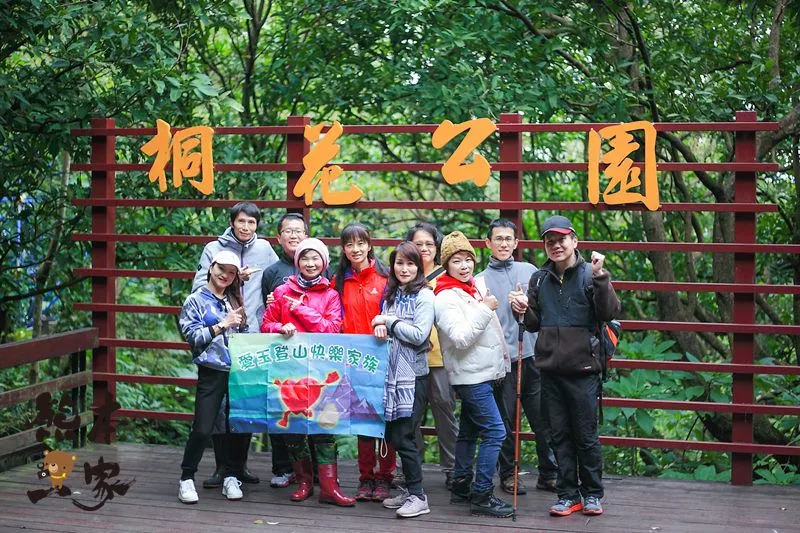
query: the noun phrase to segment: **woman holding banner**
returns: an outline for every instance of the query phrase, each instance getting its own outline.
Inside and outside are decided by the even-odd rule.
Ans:
[[[341,328],[342,314],[340,297],[323,274],[329,263],[329,253],[327,247],[319,239],[309,238],[302,241],[296,249],[294,262],[299,274],[292,276],[274,291],[274,298],[265,311],[260,330],[265,333],[281,333],[288,337],[297,332],[320,333],[339,333]],[[317,462],[321,492],[319,502],[349,507],[355,505],[355,499],[348,497],[341,492],[338,485],[335,440],[333,435],[303,435],[289,434],[286,439],[299,487],[289,498],[293,501],[302,501],[313,495],[313,475],[308,438],[313,440],[315,457]]]
[[[341,298],[344,311],[343,320],[343,334],[373,334],[372,320],[380,311],[380,301],[383,296],[389,272],[386,266],[375,258],[369,228],[358,222],[351,222],[343,229],[340,240],[342,248],[342,254],[335,278],[335,286]],[[392,481],[396,460],[395,450],[389,445],[379,446],[379,440],[372,437],[358,436],[358,451],[359,485],[356,499],[360,501],[382,501],[389,497],[389,488]]]
[[[424,402],[418,401],[415,393],[416,387],[427,387],[429,336],[433,325],[434,313],[434,296],[425,279],[421,257],[415,244],[403,241],[390,255],[391,269],[381,313],[372,320],[375,337],[379,339],[390,339],[389,363],[384,392],[384,416],[386,423],[385,439],[396,449],[401,458],[406,487],[400,489],[400,495],[382,500],[385,508],[397,509],[396,515],[405,519],[430,513],[428,501],[422,486],[422,460],[416,443],[414,422],[418,410],[424,409]]]

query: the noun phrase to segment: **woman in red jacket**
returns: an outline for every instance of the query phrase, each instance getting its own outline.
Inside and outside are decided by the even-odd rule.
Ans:
[[[274,290],[274,299],[264,313],[260,330],[265,333],[281,333],[288,337],[297,332],[324,333],[339,333],[341,328],[341,303],[338,293],[332,288],[323,274],[329,263],[329,254],[326,246],[318,239],[310,238],[302,241],[295,251],[295,265],[299,274],[291,276],[284,284]],[[320,434],[311,436],[287,434],[286,441],[299,487],[289,498],[294,501],[303,501],[313,494],[313,474],[308,439],[312,439],[318,468],[321,493],[319,499],[320,503],[330,503],[341,506],[353,506],[356,500],[343,494],[338,485],[336,454],[336,444],[333,435]]]
[[[380,303],[389,274],[388,267],[376,259],[371,243],[369,229],[358,221],[349,224],[343,229],[340,240],[343,251],[335,278],[335,287],[341,298],[344,312],[343,319],[343,333],[373,335],[372,319],[380,313]],[[377,438],[358,436],[359,489],[355,498],[360,501],[382,501],[389,496],[389,490],[395,468],[396,456],[395,450],[382,442],[376,457]],[[374,471],[377,462],[378,470]]]

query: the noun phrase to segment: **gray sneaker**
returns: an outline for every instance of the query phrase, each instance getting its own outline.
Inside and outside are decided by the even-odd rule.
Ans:
[[[417,496],[412,494],[408,497],[403,505],[396,511],[396,515],[401,518],[410,518],[419,516],[430,512],[429,505],[428,506],[427,498],[421,499]]]
[[[410,495],[408,491],[403,487],[401,487],[398,492],[395,496],[384,499],[382,503],[385,508],[392,509],[398,509],[402,507]]]

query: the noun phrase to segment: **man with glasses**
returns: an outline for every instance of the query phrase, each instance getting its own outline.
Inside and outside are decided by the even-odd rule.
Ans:
[[[543,223],[541,232],[548,260],[530,280],[527,296],[515,295],[512,305],[516,312],[524,312],[524,322],[527,330],[540,332],[536,343],[536,366],[541,372],[542,400],[551,429],[551,437],[559,468],[557,488],[558,500],[548,511],[554,516],[566,516],[581,509],[584,515],[601,515],[603,511],[600,501],[604,494],[602,479],[602,454],[598,429],[598,395],[601,377],[600,342],[596,334],[599,323],[614,319],[620,311],[620,303],[611,284],[609,272],[603,268],[605,256],[592,251],[590,264],[578,252],[578,239],[569,219],[562,216],[552,216]]]
[[[487,268],[476,276],[476,281],[501,302],[496,312],[502,327],[511,362],[511,370],[494,391],[506,431],[506,438],[501,449],[498,467],[502,489],[509,494],[514,492],[514,435],[516,416],[516,387],[517,365],[522,365],[521,406],[536,437],[536,446],[539,473],[536,488],[542,490],[555,491],[558,472],[554,454],[550,447],[548,427],[542,415],[540,394],[541,390],[540,375],[534,364],[534,347],[537,334],[526,332],[523,337],[522,354],[519,353],[519,314],[515,314],[510,303],[517,297],[524,296],[529,281],[537,269],[527,262],[515,261],[513,254],[519,244],[516,225],[508,219],[500,218],[490,223],[485,243],[491,254]],[[517,494],[526,494],[526,487],[517,479]]]

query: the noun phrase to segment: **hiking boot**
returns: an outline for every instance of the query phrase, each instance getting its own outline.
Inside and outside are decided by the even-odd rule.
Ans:
[[[567,516],[582,509],[582,504],[580,499],[575,500],[563,498],[559,498],[557,503],[550,507],[549,512],[551,516]]]
[[[501,487],[503,491],[509,494],[513,495],[514,491],[514,478],[513,474],[508,476],[501,480]],[[517,495],[523,495],[527,493],[526,488],[519,477],[517,477]]]
[[[472,478],[470,477],[454,478],[452,483],[450,504],[455,504],[470,503]]]
[[[283,488],[289,486],[295,479],[295,472],[289,472],[280,475],[276,475],[271,478],[270,482],[270,486],[274,488]]]
[[[240,487],[243,483],[233,476],[229,476],[224,479],[223,484],[222,494],[229,500],[242,500],[243,494]]]
[[[375,480],[374,487],[372,496],[372,500],[380,502],[390,497],[390,482],[383,480]]]
[[[392,509],[398,509],[403,506],[403,505],[410,495],[410,494],[405,488],[401,487],[397,495],[385,499],[382,503],[385,508]]]
[[[355,497],[357,501],[370,501],[373,499],[374,489],[373,480],[366,480],[360,482],[357,492],[356,497]]]
[[[553,478],[549,479],[540,476],[537,478],[536,489],[540,490],[552,492],[557,492],[557,479]]]
[[[471,514],[476,515],[488,516],[500,518],[506,518],[511,516],[515,513],[513,506],[494,496],[492,487],[488,490],[483,492],[474,492],[471,497],[470,508]]]
[[[222,468],[217,468],[211,476],[207,479],[203,481],[202,486],[205,489],[218,488],[222,486],[223,481]]]
[[[199,501],[198,495],[195,488],[194,482],[191,478],[186,480],[180,480],[179,485],[179,492],[178,497],[181,502],[185,504],[195,504]]]
[[[448,490],[452,490],[453,480],[453,475],[451,471],[447,471],[449,472],[445,472],[445,485]]]
[[[603,510],[598,497],[594,496],[588,496],[584,499],[582,513],[585,515],[590,515],[590,516],[603,514]]]
[[[408,497],[403,505],[396,510],[396,515],[401,518],[410,518],[419,516],[423,514],[428,514],[430,511],[427,499],[424,495],[422,499],[413,494]]]

